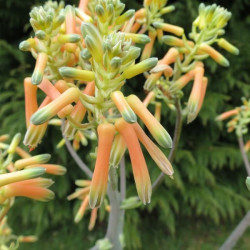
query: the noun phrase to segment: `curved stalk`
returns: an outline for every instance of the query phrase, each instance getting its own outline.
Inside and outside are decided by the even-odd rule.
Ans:
[[[248,176],[250,176],[250,163],[248,159],[248,157],[244,149],[244,143],[242,135],[238,136],[238,141],[240,149],[241,154],[244,162],[245,168],[247,172]]]
[[[174,134],[173,143],[173,147],[172,147],[168,157],[169,161],[172,163],[177,149],[181,133],[182,127],[182,110],[181,106],[180,101],[181,100],[177,99],[175,104],[176,110],[176,120]],[[164,179],[165,175],[164,173],[161,173],[154,182],[152,186],[153,190],[157,189]]]

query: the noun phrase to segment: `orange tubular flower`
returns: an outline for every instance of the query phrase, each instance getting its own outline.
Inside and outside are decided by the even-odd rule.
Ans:
[[[206,53],[214,60],[219,64],[225,67],[228,67],[229,66],[229,62],[225,57],[212,47],[206,44],[201,44],[200,48],[199,48],[198,52],[204,52]]]
[[[244,148],[244,149],[247,153],[250,149],[250,140],[249,140],[245,143]]]
[[[32,75],[32,83],[36,85],[40,84],[41,80],[42,81],[45,68],[47,63],[48,57],[49,56],[45,53],[42,52],[38,54],[34,71]]]
[[[58,81],[54,84],[56,85],[54,85],[57,90],[61,93],[65,92],[69,87],[66,82],[67,81],[61,80]]]
[[[91,212],[91,215],[88,227],[89,232],[90,230],[91,232],[94,227],[96,222],[97,215],[98,209],[99,208],[94,208]]]
[[[76,22],[75,17],[75,13],[73,7],[68,5],[66,8],[66,20],[65,18],[66,26],[66,33],[69,34],[74,34],[75,32]]]
[[[32,150],[41,142],[41,141],[46,131],[48,124],[49,123],[45,123],[37,126],[31,123],[30,123],[26,132],[23,143],[31,148],[29,149]],[[50,103],[51,99],[48,97],[46,97],[39,107],[38,110]]]
[[[45,169],[40,167],[40,168],[33,169],[27,170],[18,171],[10,173],[2,174],[0,176],[0,187],[9,184],[16,182],[17,182],[33,178],[41,175],[45,173]]]
[[[178,26],[165,23],[160,23],[156,22],[153,24],[156,28],[161,29],[164,31],[174,34],[177,36],[182,36],[182,35],[184,31],[184,29]]]
[[[16,151],[15,152],[22,158],[27,158],[31,157],[31,155],[21,148],[20,147],[16,147]]]
[[[171,85],[169,90],[172,92],[176,92],[174,91],[181,90],[183,88],[194,78],[195,70],[192,70],[182,76],[176,81],[175,81],[173,85]]]
[[[93,208],[100,205],[101,204],[103,199],[106,192],[108,179],[109,165],[110,154],[113,140],[115,132],[115,128],[114,125],[104,123],[99,125],[97,129],[98,137],[98,144],[97,157],[94,171],[90,189],[89,200],[90,207]]]
[[[201,94],[198,105],[198,112],[197,110],[198,114],[201,109],[204,99],[206,93],[206,89],[207,87],[208,81],[207,77],[203,77],[202,81],[202,85]]]
[[[237,108],[235,108],[235,109],[227,111],[223,113],[216,117],[217,122],[218,121],[221,121],[226,119],[234,115],[237,115],[239,113],[239,109]]]
[[[24,83],[25,101],[25,108],[26,122],[26,126],[28,129],[30,122],[30,118],[34,112],[38,109],[37,100],[37,86],[32,84],[31,79],[32,78],[28,77],[24,79]]]
[[[71,111],[70,117],[76,121],[77,123],[81,123],[86,113],[86,108],[82,105],[81,101],[78,101],[74,107],[72,113]],[[65,126],[63,129],[63,134],[69,139],[73,139],[73,137],[76,131],[76,129],[72,127],[68,121],[66,121]],[[95,83],[93,82],[89,82],[83,92],[84,94],[92,96],[93,94],[94,96],[95,88]]]
[[[154,115],[156,119],[160,122],[161,116],[161,110],[162,104],[159,102],[158,101],[155,105],[155,114]]]
[[[141,25],[142,24],[140,24],[137,22],[135,22],[132,27],[130,31],[132,33],[136,33],[139,29]]]
[[[60,96],[61,94],[57,89],[48,79],[44,78],[43,79],[41,83],[38,87],[52,100],[54,100]],[[58,111],[58,115],[60,118],[64,118],[67,115],[72,112],[73,106],[70,104],[69,104],[59,112]]]
[[[72,87],[67,90],[57,98],[50,103],[46,106],[40,109],[35,113],[33,114],[31,118],[31,122],[35,125],[39,125],[44,123],[46,122],[54,116],[61,110],[69,104],[78,101],[79,97],[79,93],[80,94],[78,89]]]
[[[149,92],[143,102],[143,103],[145,106],[146,108],[150,103],[155,97],[155,95],[154,91],[150,91],[152,92]]]
[[[162,172],[170,176],[171,177],[174,173],[174,171],[171,164],[165,155],[152,141],[145,133],[138,123],[136,123],[132,125],[134,129],[138,138],[145,147],[150,155]]]
[[[33,164],[35,165],[30,165],[24,168],[26,169],[42,167],[43,168],[46,170],[45,173],[55,175],[64,175],[66,173],[67,169],[64,167],[60,165],[50,164]]]
[[[126,98],[130,106],[134,111],[140,118],[144,123],[154,138],[158,143],[160,145],[163,147],[167,148],[171,148],[172,146],[172,140],[170,136],[166,130],[164,128],[150,112],[140,100],[137,96],[133,95],[131,95]]]
[[[54,198],[54,193],[46,188],[30,185],[21,184],[17,182],[18,183],[13,183],[0,188],[0,194],[1,192],[0,199],[0,204],[1,204],[7,199],[13,197],[20,196],[25,197],[42,201],[48,201]]]
[[[187,107],[188,111],[188,115],[187,122],[188,123],[192,122],[196,117],[198,113],[199,101],[201,99],[202,91],[203,87],[202,89],[204,70],[204,68],[199,66],[195,68],[195,74],[193,87],[188,101]]]
[[[123,137],[128,147],[130,158],[131,160],[134,177],[138,194],[139,197],[144,204],[149,203],[150,203],[151,196],[152,190],[151,183],[147,167],[141,148],[136,134],[133,128],[133,125],[130,124],[125,122],[123,118],[121,118],[116,121],[115,125],[116,129]]]
[[[125,121],[126,121],[129,123],[133,123],[137,121],[137,118],[135,114],[127,102],[122,92],[120,91],[116,91],[111,94],[111,98],[115,104]]]
[[[141,61],[146,59],[149,58],[152,52],[152,50],[155,40],[156,36],[156,32],[149,32],[149,36],[151,40],[150,42],[146,44],[142,53],[141,57]]]
[[[85,212],[88,205],[89,200],[89,196],[87,195],[82,202],[80,207],[76,215],[74,220],[76,224],[77,223],[80,222],[80,221],[83,217]]]
[[[84,12],[85,14],[87,11],[87,7],[89,0],[80,0],[78,8]]]

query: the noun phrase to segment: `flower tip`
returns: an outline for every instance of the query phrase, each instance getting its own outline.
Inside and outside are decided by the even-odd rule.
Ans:
[[[77,213],[74,219],[75,224],[76,223],[79,223],[81,221],[82,217],[79,213]]]
[[[187,124],[188,124],[194,121],[197,116],[197,114],[195,113],[189,113],[187,117]]]
[[[246,185],[249,191],[250,191],[250,179],[249,175],[246,179]]]
[[[29,171],[29,174],[32,176],[30,176],[31,178],[40,176],[41,175],[45,173],[46,171],[46,169],[41,167],[38,167],[36,168],[24,170],[21,171]]]
[[[52,190],[47,190],[47,192],[45,196],[40,200],[46,202],[47,202],[53,199],[54,199],[55,195],[54,192],[50,191]]]
[[[35,71],[32,75],[31,81],[32,79],[32,84],[37,85],[39,85],[41,82],[43,78],[43,74],[41,72],[37,71]]]

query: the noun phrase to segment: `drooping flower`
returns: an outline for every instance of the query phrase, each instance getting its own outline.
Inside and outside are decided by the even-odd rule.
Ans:
[[[152,190],[151,183],[147,167],[141,148],[136,134],[133,128],[133,125],[128,123],[122,118],[121,118],[116,121],[115,125],[116,129],[123,137],[127,145],[132,165],[133,172],[136,185],[136,188],[139,196],[141,200],[144,204],[149,203],[150,203]]]
[[[89,200],[90,207],[93,208],[100,205],[101,204],[103,199],[106,192],[108,179],[109,166],[110,154],[113,140],[115,132],[115,128],[114,125],[107,123],[103,123],[98,126],[97,130],[98,136],[98,142],[97,157],[96,161],[90,189]]]

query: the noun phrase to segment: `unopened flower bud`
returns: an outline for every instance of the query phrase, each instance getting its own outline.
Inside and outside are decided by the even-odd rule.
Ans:
[[[7,150],[8,154],[14,154],[16,150],[16,148],[20,142],[21,140],[21,134],[19,133],[17,133],[12,140],[10,146],[9,144],[8,152]]]
[[[124,78],[129,79],[137,75],[147,71],[154,67],[157,63],[158,62],[158,58],[150,58],[145,60],[144,60],[137,64],[133,65],[132,65],[126,69],[123,73]]]
[[[238,48],[237,48],[226,40],[227,39],[222,38],[220,39],[219,39],[217,43],[218,43],[219,46],[231,53],[235,55],[238,55],[239,53],[239,52]]]

